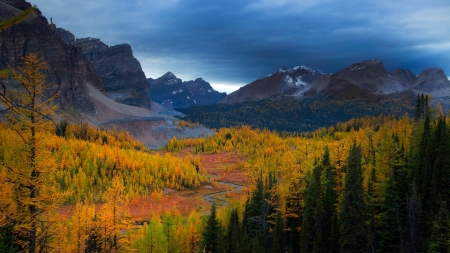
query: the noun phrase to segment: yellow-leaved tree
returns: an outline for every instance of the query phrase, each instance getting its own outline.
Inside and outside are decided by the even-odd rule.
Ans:
[[[100,252],[111,253],[122,251],[127,251],[130,244],[129,240],[123,233],[123,231],[129,231],[131,228],[130,215],[127,206],[127,201],[124,195],[124,190],[125,188],[121,178],[116,176],[112,180],[112,184],[110,188],[108,188],[104,195],[106,202],[102,207],[99,213],[99,217],[97,223],[97,227],[99,235]]]
[[[5,153],[0,161],[0,167],[6,168],[6,182],[12,187],[9,201],[3,200],[11,207],[15,207],[13,212],[2,211],[0,220],[4,219],[12,229],[14,237],[14,244],[19,247],[19,251],[27,251],[31,253],[46,251],[51,235],[55,230],[51,226],[57,222],[57,207],[62,203],[63,197],[59,190],[59,186],[53,177],[53,173],[57,166],[46,145],[46,141],[55,128],[52,121],[57,107],[53,103],[57,94],[52,95],[44,94],[49,91],[50,85],[46,84],[44,70],[48,69],[48,65],[38,53],[33,53],[21,58],[23,63],[16,69],[9,68],[13,79],[7,87],[2,85],[0,92],[0,101],[4,108],[3,113],[11,130],[11,138],[18,140],[9,148],[10,152]]]

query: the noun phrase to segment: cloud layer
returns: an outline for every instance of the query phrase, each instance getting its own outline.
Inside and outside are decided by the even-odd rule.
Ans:
[[[31,4],[36,4],[47,18],[52,17],[57,26],[71,31],[77,38],[96,37],[110,45],[125,43],[130,44],[148,77],[157,78],[169,70],[184,80],[201,77],[212,83],[221,84],[222,90],[227,90],[226,85],[243,85],[268,74],[280,67],[291,67],[303,65],[329,73],[338,71],[350,64],[372,58],[380,58],[389,70],[400,67],[408,68],[417,74],[429,67],[441,67],[450,76],[450,2],[446,0],[430,0],[426,1],[410,0],[372,0],[364,1],[342,0],[312,0],[308,1],[288,0],[271,1],[267,0],[242,1],[238,0],[219,1],[199,0],[140,0],[130,1],[108,0],[97,1],[83,0],[31,0]]]

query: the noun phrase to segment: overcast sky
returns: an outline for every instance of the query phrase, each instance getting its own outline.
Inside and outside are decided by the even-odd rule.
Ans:
[[[78,38],[88,37],[99,38],[108,45],[127,43],[131,45],[135,56],[140,62],[147,77],[156,78],[169,71],[185,81],[201,77],[212,84],[217,90],[230,92],[256,79],[267,75],[281,67],[291,68],[298,65],[303,65],[328,73],[336,72],[350,64],[373,58],[380,59],[389,71],[401,67],[410,69],[417,74],[429,67],[441,67],[450,77],[450,0],[264,0],[97,0],[28,0],[39,8],[48,19],[52,18],[57,26],[70,31]]]

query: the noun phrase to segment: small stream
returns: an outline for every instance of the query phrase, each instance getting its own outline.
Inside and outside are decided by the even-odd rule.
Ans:
[[[204,195],[204,197],[211,205],[213,202],[213,200],[216,204],[217,205],[226,206],[227,204],[228,203],[224,200],[216,197],[214,196],[225,193],[229,191],[219,191],[221,192],[217,192],[209,194]],[[224,185],[230,186],[234,189],[231,190],[231,192],[235,192],[242,191],[243,186],[227,182],[222,182],[216,181],[216,183]],[[217,178],[217,175],[213,174],[213,178]]]

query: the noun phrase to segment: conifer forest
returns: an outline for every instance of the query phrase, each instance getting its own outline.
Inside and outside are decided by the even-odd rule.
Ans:
[[[96,128],[87,123],[75,124],[58,118],[53,100],[58,94],[48,95],[43,70],[48,67],[36,53],[23,57],[23,65],[17,69],[10,68],[4,73],[19,86],[10,93],[0,93],[5,120],[0,124],[0,252],[136,252],[165,253],[260,253],[331,253],[382,252],[429,253],[450,251],[450,120],[441,106],[431,107],[429,95],[417,95],[414,115],[392,116],[363,116],[309,132],[299,133],[279,132],[245,126],[215,129],[215,134],[204,138],[172,139],[161,150],[150,150],[123,131]],[[161,207],[168,195],[190,191],[194,194],[218,185],[226,174],[239,172],[246,177],[240,185],[241,194],[233,195],[231,191],[221,199],[199,197],[207,204],[207,208],[186,207],[174,204],[167,208]],[[227,165],[221,179],[204,166],[204,158],[211,155],[239,158],[239,164]],[[140,212],[129,211],[132,206],[139,206]],[[143,197],[149,202],[141,206]]]

